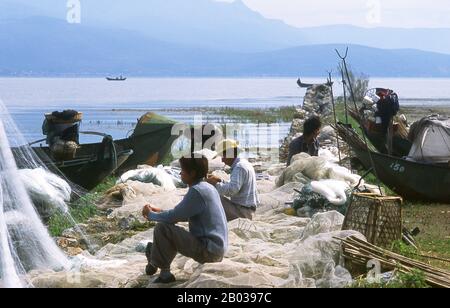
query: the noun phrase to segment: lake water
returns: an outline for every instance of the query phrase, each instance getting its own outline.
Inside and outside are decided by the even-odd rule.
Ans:
[[[262,108],[300,105],[306,90],[298,88],[295,78],[269,78],[243,79],[217,78],[213,79],[195,78],[131,78],[124,82],[110,82],[100,78],[0,78],[0,98],[8,108],[29,142],[42,138],[41,127],[44,113],[56,110],[75,109],[84,112],[83,130],[88,131],[93,130],[111,134],[115,138],[124,138],[133,128],[137,118],[147,111],[154,111],[182,122],[192,123],[195,115],[200,113],[186,110],[191,108],[210,107]],[[371,79],[371,87],[388,87],[396,90],[400,97],[403,105],[450,105],[450,79]],[[281,122],[277,128],[281,138],[287,134],[290,124]],[[221,123],[228,120],[212,115],[203,115],[205,121]],[[326,79],[302,78],[303,82],[314,83],[324,82]],[[339,96],[342,92],[340,83],[335,83],[335,94]],[[83,136],[82,142],[98,141]],[[270,132],[270,128],[263,129]]]

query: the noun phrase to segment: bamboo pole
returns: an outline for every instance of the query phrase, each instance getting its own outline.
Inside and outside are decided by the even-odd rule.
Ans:
[[[327,85],[329,86],[331,94],[331,98],[334,116],[334,120],[336,126],[337,124],[336,106],[335,103],[333,89],[333,85],[331,73],[330,71],[329,74]],[[341,150],[338,134],[335,135],[337,135],[336,137],[338,152],[339,164],[342,165]]]
[[[450,272],[440,269],[419,261],[411,259],[406,257],[381,248],[355,237],[350,237],[346,239],[340,239],[343,244],[342,248],[344,259],[359,265],[365,265],[371,260],[377,260],[383,268],[390,270],[397,270],[402,273],[411,273],[413,270],[418,269],[424,273],[425,280],[430,286],[444,288],[450,288]]]

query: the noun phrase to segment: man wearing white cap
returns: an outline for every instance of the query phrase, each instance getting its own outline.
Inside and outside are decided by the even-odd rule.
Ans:
[[[231,167],[231,176],[229,182],[223,182],[220,178],[213,176],[209,176],[207,180],[211,185],[215,186],[221,196],[222,202],[228,222],[240,218],[252,219],[259,202],[257,193],[256,176],[253,166],[246,160],[238,157],[239,151],[239,146],[237,142],[230,139],[226,139],[219,143],[217,147],[217,151],[222,157],[222,161],[227,165]]]

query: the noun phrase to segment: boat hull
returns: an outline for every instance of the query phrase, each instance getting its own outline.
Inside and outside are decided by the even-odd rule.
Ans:
[[[405,199],[415,201],[420,201],[450,203],[450,169],[447,167],[442,167],[414,162],[399,158],[377,153],[371,152],[372,157],[377,175],[381,181],[392,190]],[[362,162],[367,169],[371,168],[371,163],[369,155],[366,151],[359,149],[354,149],[357,156]]]
[[[81,146],[82,151],[73,160],[59,161],[52,160],[51,152],[48,147],[34,147],[33,150],[51,172],[62,176],[72,183],[88,191],[91,191],[119,168],[133,153],[131,150],[119,150],[116,148],[109,148],[103,151],[101,142],[94,144],[85,144]],[[25,167],[19,165],[19,169]]]

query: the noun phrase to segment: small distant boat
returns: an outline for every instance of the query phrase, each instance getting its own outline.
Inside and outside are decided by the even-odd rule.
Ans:
[[[124,81],[128,79],[125,77],[121,76],[119,77],[107,77],[105,78],[109,81]]]

